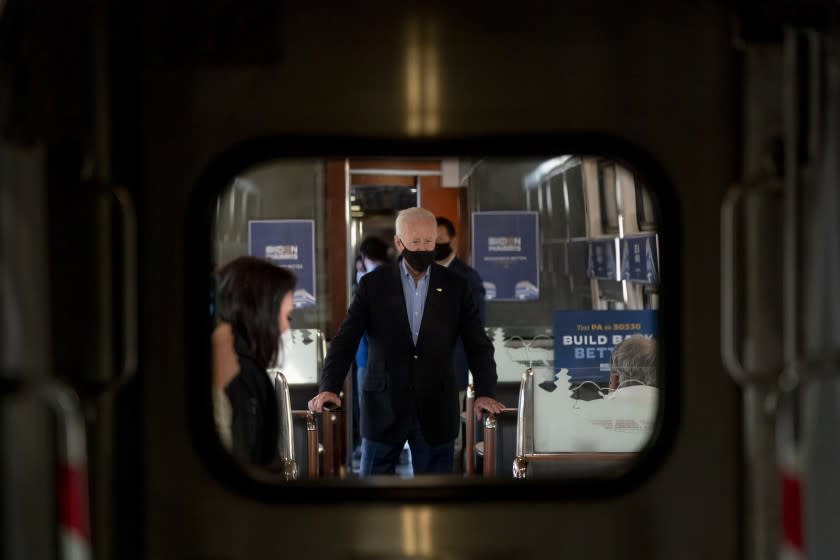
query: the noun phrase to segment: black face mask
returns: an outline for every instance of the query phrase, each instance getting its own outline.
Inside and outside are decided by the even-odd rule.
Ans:
[[[452,249],[449,243],[439,243],[435,245],[434,256],[434,261],[440,261],[446,259],[452,253]]]
[[[435,251],[410,251],[403,242],[403,248],[402,256],[411,267],[414,270],[421,273],[426,271],[434,260],[435,255]]]

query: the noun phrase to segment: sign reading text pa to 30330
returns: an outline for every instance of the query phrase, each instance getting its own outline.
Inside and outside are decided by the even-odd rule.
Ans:
[[[293,272],[297,279],[293,299],[295,308],[312,306],[316,304],[315,290],[314,220],[252,220],[248,222],[249,255],[268,260]]]
[[[524,301],[539,299],[539,258],[538,235],[538,213],[532,212],[490,211],[472,213],[473,265],[479,274],[485,287],[487,300],[502,301]]]
[[[656,310],[613,310],[611,311],[555,311],[553,315],[554,357],[554,367],[556,371],[562,368],[568,368],[570,380],[574,383],[589,380],[608,383],[610,374],[609,364],[613,348],[625,338],[637,334],[657,338]]]

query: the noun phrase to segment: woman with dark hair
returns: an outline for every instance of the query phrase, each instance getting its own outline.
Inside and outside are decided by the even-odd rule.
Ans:
[[[272,379],[266,369],[282,365],[282,337],[290,335],[289,315],[292,309],[295,278],[292,273],[267,261],[252,257],[240,257],[226,265],[219,271],[217,302],[217,318],[223,324],[229,324],[233,337],[233,347],[239,367],[238,373],[231,380],[221,387],[224,381],[215,381],[217,389],[223,389],[231,408],[231,422],[216,420],[220,427],[223,443],[227,439],[235,454],[254,464],[268,466],[274,461],[277,450],[277,423],[278,413]],[[224,432],[226,425],[230,428],[229,437]]]

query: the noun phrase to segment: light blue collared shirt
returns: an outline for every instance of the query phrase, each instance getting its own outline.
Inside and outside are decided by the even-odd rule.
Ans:
[[[404,260],[400,258],[400,263],[402,283],[409,323],[413,341],[416,346],[423,315],[424,309],[428,291],[429,281],[429,268],[424,274],[416,283],[408,270]]]

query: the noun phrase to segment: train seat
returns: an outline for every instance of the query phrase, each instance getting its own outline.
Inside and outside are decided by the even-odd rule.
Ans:
[[[629,460],[644,446],[651,434],[654,425],[658,393],[655,387],[637,386],[622,388],[602,398],[586,401],[571,398],[572,391],[555,390],[550,391],[534,380],[533,371],[529,370],[524,376],[521,390],[519,424],[517,428],[517,455],[513,474],[518,478],[536,478],[564,476],[589,475],[614,468],[617,462]]]

